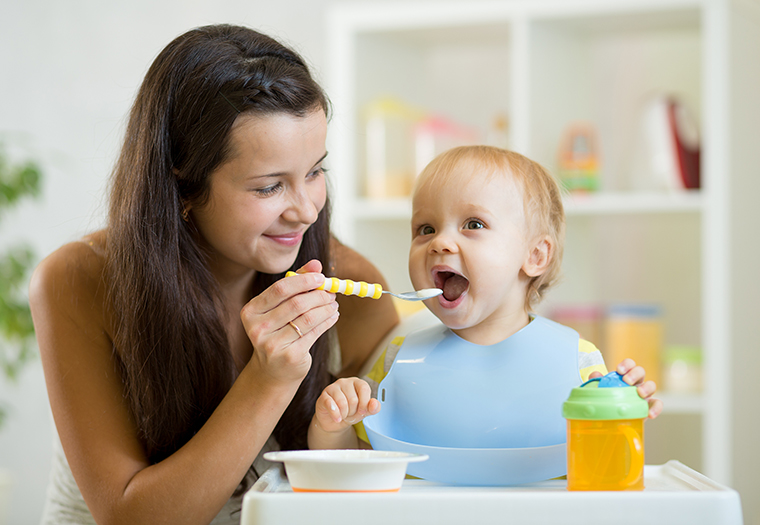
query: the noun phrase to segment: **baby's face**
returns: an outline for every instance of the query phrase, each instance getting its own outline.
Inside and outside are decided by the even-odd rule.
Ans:
[[[524,304],[528,278],[521,270],[528,259],[532,247],[529,242],[524,209],[522,187],[511,175],[498,173],[488,177],[466,163],[459,167],[443,180],[434,174],[424,181],[413,197],[412,242],[409,259],[410,276],[415,289],[438,287],[444,290],[444,295],[425,301],[428,308],[461,337],[479,344],[491,344],[503,339],[499,334],[506,327],[528,322]]]

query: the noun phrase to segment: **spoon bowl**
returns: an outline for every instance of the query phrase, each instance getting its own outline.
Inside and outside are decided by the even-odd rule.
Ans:
[[[442,294],[444,290],[437,288],[429,288],[410,292],[396,293],[384,290],[382,292],[383,294],[387,294],[400,299],[410,301],[416,301],[425,300],[436,297]]]

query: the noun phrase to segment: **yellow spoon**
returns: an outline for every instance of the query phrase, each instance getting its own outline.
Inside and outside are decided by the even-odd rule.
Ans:
[[[384,294],[388,294],[403,300],[414,301],[424,300],[432,298],[442,294],[443,290],[436,288],[432,288],[409,292],[399,293],[395,293],[383,290],[381,284],[373,284],[361,281],[356,282],[348,279],[345,280],[334,277],[326,277],[324,283],[317,288],[333,293],[339,293],[345,295],[354,295],[360,297],[370,297],[374,299],[378,299]],[[287,272],[287,277],[297,274],[294,272]]]

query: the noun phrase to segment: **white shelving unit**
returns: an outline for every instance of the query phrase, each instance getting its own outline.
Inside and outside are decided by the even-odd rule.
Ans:
[[[687,417],[700,436],[679,435],[677,428],[654,434],[649,446],[697,443],[697,469],[722,483],[732,483],[733,446],[731,312],[737,310],[729,276],[732,269],[730,233],[742,169],[737,162],[749,160],[757,148],[740,139],[749,124],[729,117],[732,104],[745,103],[751,114],[758,114],[758,95],[735,89],[744,62],[760,57],[759,51],[741,51],[740,40],[760,28],[760,22],[745,21],[742,9],[755,16],[756,0],[590,0],[478,1],[465,0],[450,2],[339,4],[328,15],[330,69],[327,86],[335,107],[329,135],[333,183],[334,221],[338,236],[377,263],[394,289],[409,289],[407,270],[410,206],[408,199],[368,200],[362,196],[362,107],[373,98],[392,93],[417,106],[445,114],[465,124],[483,128],[497,111],[510,115],[509,146],[555,170],[557,149],[563,129],[574,120],[592,121],[600,138],[602,188],[594,194],[566,198],[568,225],[564,264],[565,281],[547,298],[547,303],[633,301],[659,302],[664,306],[665,342],[699,345],[703,350],[703,368],[710,374],[702,395],[688,396],[663,393],[667,412],[660,419]],[[671,193],[637,189],[631,156],[643,100],[652,92],[676,93],[694,113],[700,125],[702,146],[702,189]]]

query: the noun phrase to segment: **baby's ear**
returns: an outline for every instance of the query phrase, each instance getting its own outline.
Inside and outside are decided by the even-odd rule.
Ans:
[[[554,252],[554,247],[552,241],[548,235],[536,239],[531,249],[525,262],[522,267],[523,272],[530,277],[535,277],[544,273],[551,262]]]

